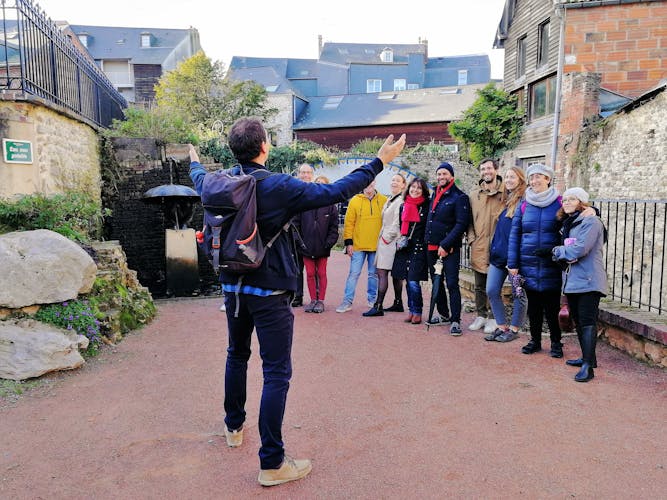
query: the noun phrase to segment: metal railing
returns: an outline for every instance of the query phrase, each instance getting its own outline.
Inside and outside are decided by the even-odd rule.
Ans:
[[[0,90],[18,91],[39,97],[81,116],[101,126],[109,126],[114,118],[123,119],[123,108],[127,107],[126,101],[97,66],[77,49],[72,42],[47,16],[36,3],[26,0],[0,0]]]
[[[604,250],[604,260],[608,278],[609,289],[608,297],[615,301],[641,310],[654,312],[660,315],[666,312],[667,294],[665,287],[665,256],[667,241],[667,200],[601,199],[593,201],[593,205],[599,209],[601,218],[608,232],[608,240]],[[461,267],[470,270],[470,250],[465,240],[461,260]]]

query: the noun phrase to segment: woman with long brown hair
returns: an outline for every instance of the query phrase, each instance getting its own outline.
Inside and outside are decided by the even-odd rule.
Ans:
[[[511,322],[507,325],[505,310],[501,294],[502,287],[508,275],[507,265],[508,243],[513,217],[524,197],[527,186],[525,173],[520,167],[512,166],[507,171],[504,177],[505,187],[508,193],[505,209],[500,213],[490,247],[489,266],[487,277],[486,291],[497,326],[494,332],[485,336],[485,340],[493,340],[501,342],[508,342],[517,338],[518,332],[525,321],[527,302],[525,293],[520,288],[514,287],[513,294],[514,301]]]

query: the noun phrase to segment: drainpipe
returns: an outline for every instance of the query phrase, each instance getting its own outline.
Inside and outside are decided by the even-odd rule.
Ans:
[[[552,137],[551,162],[552,168],[556,169],[556,164],[558,148],[558,138],[560,118],[561,95],[562,79],[562,74],[564,63],[564,56],[565,14],[565,10],[558,6],[556,8],[556,14],[560,21],[559,42],[559,50],[557,67],[556,94],[556,99],[554,113],[554,117]]]

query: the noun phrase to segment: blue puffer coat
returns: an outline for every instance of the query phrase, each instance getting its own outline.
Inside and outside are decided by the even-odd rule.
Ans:
[[[539,292],[557,290],[561,291],[562,273],[560,265],[552,260],[551,250],[560,243],[559,223],[556,215],[561,206],[561,196],[548,206],[542,208],[523,202],[517,209],[513,217],[508,246],[508,259],[507,268],[512,269],[519,269],[519,273],[526,279],[525,288],[531,290]]]
[[[505,208],[499,216],[490,246],[490,251],[489,262],[497,268],[503,269],[507,266],[508,252],[508,244],[512,223],[512,218],[507,217],[507,208]],[[519,209],[517,206],[517,212]]]

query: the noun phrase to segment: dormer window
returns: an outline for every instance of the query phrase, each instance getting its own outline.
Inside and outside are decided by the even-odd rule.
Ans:
[[[144,48],[148,48],[152,46],[152,36],[150,33],[144,32],[145,33],[141,33],[141,47]]]
[[[82,45],[87,48],[89,47],[90,36],[89,34],[84,32],[85,33],[79,33],[77,36]]]
[[[392,63],[393,61],[393,50],[390,48],[386,48],[384,49],[383,49],[380,55],[381,61],[387,63]]]

